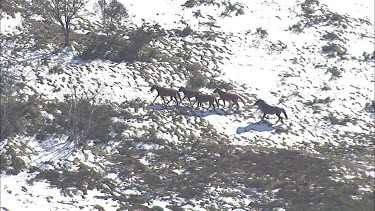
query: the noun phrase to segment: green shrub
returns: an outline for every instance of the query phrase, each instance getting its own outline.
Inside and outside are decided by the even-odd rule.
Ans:
[[[134,61],[150,62],[152,58],[156,57],[158,53],[157,50],[152,48],[148,46],[150,42],[158,37],[158,33],[162,31],[158,25],[152,25],[144,24],[144,25],[128,33],[129,37],[130,38],[126,39],[121,37],[108,37],[110,36],[91,34],[91,40],[79,56],[79,58],[86,60],[105,59],[116,62],[136,62]]]
[[[74,194],[79,190],[83,192],[84,195],[86,195],[88,190],[98,189],[98,190],[103,188],[103,185],[106,185],[107,187],[111,187],[111,181],[103,177],[103,175],[96,171],[92,168],[83,164],[80,164],[78,170],[70,171],[69,169],[51,170],[42,170],[36,175],[35,180],[49,180],[50,184],[56,187],[60,188],[63,193],[70,196]]]
[[[371,52],[373,53],[369,53],[365,52],[361,55],[363,56],[365,61],[370,60],[375,60],[375,51]]]
[[[320,99],[316,98],[312,101],[308,101],[304,103],[307,106],[315,106],[317,104],[328,104],[334,100],[329,97],[328,97],[324,99]]]
[[[236,15],[234,16],[243,15],[244,13],[244,5],[241,4],[237,2],[235,3],[234,4],[229,1],[225,4],[225,9],[221,14],[222,17],[231,17],[231,14],[233,13]]]
[[[6,172],[6,173],[15,175],[19,174],[22,170],[26,168],[26,163],[24,162],[22,158],[20,158],[18,154],[13,147],[9,146],[8,147],[0,156],[1,160],[0,167],[0,172],[2,173]]]
[[[114,124],[112,117],[116,116],[117,112],[113,109],[111,105],[103,104],[96,104],[92,101],[87,98],[78,98],[71,96],[67,96],[66,101],[58,103],[57,108],[61,113],[60,114],[56,113],[54,114],[55,118],[54,120],[57,125],[59,125],[60,131],[62,133],[67,134],[76,142],[81,145],[85,145],[87,140],[95,140],[97,143],[104,144],[111,140],[112,138],[111,134]]]
[[[207,80],[205,76],[201,73],[199,72],[195,72],[188,78],[187,82],[187,86],[192,88],[193,89],[198,89],[206,86],[207,84]]]
[[[370,113],[375,113],[375,100],[371,100],[373,101],[366,103],[365,108],[366,111]]]
[[[225,90],[233,90],[234,88],[234,87],[231,83],[220,80],[210,78],[208,83],[206,87],[212,89],[219,88]]]
[[[327,68],[327,69],[326,73],[330,73],[331,74],[333,78],[339,78],[341,75],[342,70],[343,72],[343,68],[338,69],[336,66],[331,67]]]
[[[179,35],[179,36],[184,37],[186,37],[192,34],[193,32],[193,31],[190,26],[186,26],[182,31],[177,31]]]
[[[322,47],[322,52],[326,54],[330,57],[334,57],[338,56],[341,57],[345,55],[347,51],[347,49],[341,45],[340,44],[330,43],[329,44]]]
[[[328,116],[324,117],[324,120],[328,121],[332,124],[343,125],[343,126],[347,124],[349,122],[353,124],[356,124],[356,120],[352,119],[348,116],[344,116],[346,117],[339,119],[341,118],[337,118],[334,114],[330,113]]]
[[[266,38],[268,35],[268,34],[267,30],[262,29],[262,27],[258,27],[256,30],[256,32],[257,36],[258,36],[262,39]]]
[[[330,41],[338,40],[342,41],[342,38],[341,40],[340,36],[333,32],[327,32],[324,36],[323,34],[323,38]]]
[[[31,96],[26,100],[16,96],[12,96],[2,95],[0,102],[1,116],[0,114],[1,126],[1,135],[0,139],[2,140],[12,136],[17,135],[25,134],[34,135],[40,132],[46,125],[42,116],[39,106],[42,102],[36,97]],[[29,126],[32,125],[32,127]]]

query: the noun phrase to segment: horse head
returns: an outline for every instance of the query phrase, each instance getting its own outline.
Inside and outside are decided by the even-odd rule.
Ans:
[[[184,92],[186,89],[185,88],[181,86],[178,91],[179,92]]]
[[[157,86],[156,85],[152,85],[151,90],[150,88],[150,92],[151,92],[157,88]]]
[[[255,103],[254,105],[259,105],[260,106],[264,104],[266,102],[264,100],[260,99],[258,99]]]

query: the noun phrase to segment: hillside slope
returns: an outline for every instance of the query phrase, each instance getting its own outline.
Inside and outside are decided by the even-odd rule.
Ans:
[[[1,210],[94,210],[227,210],[371,210],[374,205],[374,91],[374,2],[359,3],[310,0],[302,1],[283,0],[269,1],[223,0],[219,1],[171,0],[133,0],[121,1],[130,14],[124,39],[128,44],[128,52],[135,40],[144,42],[131,61],[112,61],[114,57],[87,59],[88,48],[99,43],[100,33],[95,31],[100,22],[97,13],[88,13],[86,22],[79,22],[75,27],[71,47],[60,47],[61,39],[57,26],[47,21],[30,9],[29,1],[21,2],[8,0],[1,15],[2,56],[2,127],[1,156]],[[191,107],[187,100],[178,105],[173,102],[165,106],[159,97],[152,103],[157,93],[149,91],[153,84],[176,88],[184,85],[210,94],[217,87],[239,94],[244,99],[239,108],[220,105],[217,109]],[[285,108],[288,116],[283,123],[274,124],[278,119],[270,114],[268,120],[261,121],[262,112],[253,104],[261,98],[270,104]],[[88,1],[87,11],[94,11],[95,1]]]

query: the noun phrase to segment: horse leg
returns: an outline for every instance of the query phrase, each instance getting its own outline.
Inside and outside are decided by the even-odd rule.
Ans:
[[[217,104],[219,108],[220,103],[220,99],[217,99]]]
[[[235,101],[235,105],[237,105],[237,111],[239,109],[239,105],[238,101]]]
[[[215,109],[215,106],[212,101],[209,101],[209,105],[208,109],[211,108],[212,105],[213,109]]]
[[[262,117],[262,121],[264,121],[264,119],[265,119],[267,114],[265,112]]]
[[[170,99],[166,104],[168,105],[173,99],[172,95],[170,98]]]
[[[277,124],[280,120],[282,124],[284,124],[283,119],[280,114],[280,113],[275,114],[278,116],[278,119],[276,123],[274,124]]]
[[[153,101],[152,104],[154,103],[159,95],[157,95]]]

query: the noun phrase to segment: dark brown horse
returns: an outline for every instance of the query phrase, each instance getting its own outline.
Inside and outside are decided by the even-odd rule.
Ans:
[[[181,100],[181,101],[185,99],[185,98],[188,99],[190,106],[191,104],[191,98],[194,98],[197,94],[201,93],[199,91],[195,90],[190,90],[183,87],[180,87],[178,91],[181,92],[185,93],[184,94],[184,96]]]
[[[209,106],[208,108],[212,107],[211,106],[215,109],[215,105],[214,103],[216,102],[218,108],[219,104],[218,106],[218,100],[217,102],[216,96],[215,96],[211,94],[205,94],[198,92],[196,92],[194,97],[196,98],[197,105],[198,106],[196,107],[203,106],[203,103],[208,102],[209,102]],[[195,103],[194,101],[194,103],[193,106]]]
[[[153,90],[157,90],[158,94],[155,98],[153,102],[152,102],[153,104],[159,95],[163,100],[164,104],[168,104],[174,99],[175,99],[177,105],[179,105],[179,99],[181,102],[181,98],[179,92],[176,90],[171,88],[167,88],[155,85],[153,85],[150,90],[152,92]],[[163,97],[170,97],[170,100],[166,103],[165,102],[165,98]]]
[[[244,101],[239,95],[232,93],[225,92],[218,88],[217,88],[212,92],[214,93],[218,93],[220,97],[219,101],[218,99],[218,104],[221,99],[224,103],[224,107],[225,105],[225,101],[231,102],[230,101],[234,102],[233,103],[232,106],[236,104],[238,109],[239,107],[238,101],[241,100],[244,104]]]
[[[274,124],[277,124],[279,120],[280,121],[284,124],[283,119],[281,116],[281,114],[282,112],[285,116],[285,118],[288,118],[286,113],[284,109],[279,107],[269,105],[263,100],[259,99],[259,101],[258,99],[254,105],[258,105],[260,109],[263,113],[263,115],[262,119],[263,121],[267,114],[276,114],[278,118],[277,122]]]

